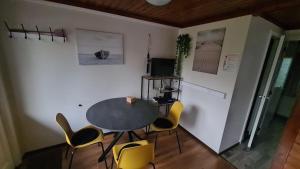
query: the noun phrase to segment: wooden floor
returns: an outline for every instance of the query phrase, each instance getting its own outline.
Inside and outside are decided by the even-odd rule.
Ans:
[[[298,98],[292,114],[288,121],[283,133],[280,143],[274,158],[273,161],[272,168],[270,169],[299,169],[300,167],[300,162],[299,164],[300,158],[300,125],[299,121],[300,117],[300,98],[298,94]]]
[[[178,129],[183,152],[180,154],[178,149],[175,135],[169,135],[168,132],[160,133],[157,143],[155,164],[157,169],[235,169],[232,165],[216,154],[197,140],[187,133],[182,129]],[[99,164],[97,160],[101,153],[101,149],[96,144],[87,148],[77,151],[74,158],[72,169],[105,169],[104,162]],[[106,136],[104,142],[106,148],[111,141],[112,135]],[[62,154],[63,163],[62,169],[67,169],[67,161]],[[125,134],[119,143],[127,142],[129,140]],[[155,136],[152,134],[148,136],[148,140],[153,143]],[[112,155],[110,154],[107,159],[110,167]],[[138,134],[143,137],[145,136],[143,131],[139,131]]]

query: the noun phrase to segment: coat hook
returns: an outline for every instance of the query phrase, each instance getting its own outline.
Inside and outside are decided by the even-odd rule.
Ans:
[[[49,25],[50,35],[51,33],[52,43],[54,41],[53,34],[51,27]]]
[[[39,38],[40,41],[41,39],[41,35],[39,31],[38,26],[36,24],[36,28]]]
[[[12,32],[8,25],[6,21],[4,21],[5,25],[8,30],[10,35],[9,36],[10,38],[14,37],[12,35]]]
[[[27,33],[25,29],[23,24],[21,24],[23,32],[25,33],[25,39],[29,38],[27,37]]]

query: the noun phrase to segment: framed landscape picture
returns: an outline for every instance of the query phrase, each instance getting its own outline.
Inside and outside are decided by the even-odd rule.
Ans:
[[[77,45],[79,64],[82,65],[105,65],[124,64],[123,39],[123,35],[118,33],[111,33],[105,32],[95,31],[80,29],[76,29]]]
[[[195,71],[213,74],[217,74],[219,65],[222,48],[226,29],[224,28],[220,28],[222,29],[217,29],[198,32],[197,37],[195,52],[195,54],[193,62],[193,66],[192,70]]]

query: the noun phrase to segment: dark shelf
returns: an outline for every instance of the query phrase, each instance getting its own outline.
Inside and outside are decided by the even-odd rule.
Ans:
[[[169,106],[179,99],[179,93],[181,92],[180,87],[181,82],[182,78],[177,76],[155,76],[145,75],[141,77],[141,99],[150,100],[154,101],[153,102],[159,106],[165,106],[166,108],[166,112],[168,112]],[[177,96],[173,98],[175,100],[171,101],[161,102],[156,101],[153,99],[151,99],[149,94],[150,90],[150,81],[152,81],[152,87],[153,89],[158,91],[158,92],[166,94],[169,93],[177,93]],[[178,80],[178,84],[177,88],[169,89],[163,89],[155,88],[154,83],[155,85],[154,81],[157,81],[155,80],[161,81],[160,86],[161,88],[162,86],[162,81],[165,80],[170,80],[169,88],[170,87],[171,87],[173,82]],[[148,81],[147,82],[147,91],[146,98],[143,97],[144,85],[144,80]]]
[[[141,77],[145,78],[143,79],[152,80],[159,80],[170,79],[174,79],[181,80],[181,77],[175,76],[155,76],[145,75]]]
[[[159,102],[159,100],[155,100],[155,98],[151,99],[153,100],[153,102],[159,105],[168,105],[172,104],[176,101],[178,100],[174,98],[171,99],[173,100],[168,101],[164,100],[160,100]],[[163,99],[162,97],[161,99]]]
[[[163,93],[176,92],[180,92],[180,89],[175,89],[173,90],[161,90],[158,92]]]

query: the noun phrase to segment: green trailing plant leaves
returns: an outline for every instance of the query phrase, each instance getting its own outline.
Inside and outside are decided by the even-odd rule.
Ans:
[[[189,35],[190,34],[182,34],[177,37],[176,55],[177,59],[176,60],[176,73],[177,75],[181,75],[182,61],[184,56],[186,58],[188,57],[191,46],[190,45],[191,39]]]

